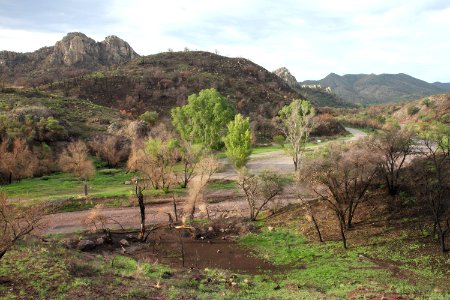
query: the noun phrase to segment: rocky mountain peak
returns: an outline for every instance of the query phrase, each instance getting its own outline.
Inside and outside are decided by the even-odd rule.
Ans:
[[[94,40],[88,37],[82,33],[74,32],[73,33],[69,33],[60,41],[55,44],[53,53],[49,56],[49,61],[51,65],[64,65],[68,66],[81,65],[93,64],[99,56],[99,48]]]
[[[105,38],[104,42],[101,42],[102,48],[102,59],[105,64],[117,64],[134,59],[134,58],[139,56],[131,47],[128,43],[116,36],[112,35]]]
[[[79,66],[88,67],[99,64],[102,65],[111,65],[126,62],[138,56],[128,43],[114,35],[106,37],[104,41],[98,42],[88,37],[84,34],[79,32],[70,32],[63,39],[55,44],[53,53],[49,56],[49,64],[56,66],[60,65],[71,66]]]
[[[289,71],[286,67],[281,67],[272,72],[282,79],[292,88],[298,87],[298,83],[296,79]]]

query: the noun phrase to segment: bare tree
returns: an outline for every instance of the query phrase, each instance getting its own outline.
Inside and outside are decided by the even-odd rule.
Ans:
[[[87,196],[88,194],[88,181],[95,173],[95,168],[92,162],[88,157],[88,150],[85,144],[81,141],[77,141],[69,144],[67,148],[61,153],[59,160],[59,165],[62,171],[71,173],[75,176],[79,178],[84,181],[84,195]]]
[[[447,251],[445,242],[446,236],[450,231],[450,202],[449,198],[450,192],[450,167],[448,164],[439,171],[444,176],[439,179],[433,162],[426,159],[415,159],[412,165],[412,171],[414,175],[413,189],[420,204],[424,205],[431,216],[433,221],[433,236],[437,234],[442,254]]]
[[[38,227],[45,211],[43,206],[33,206],[24,208],[20,208],[9,203],[6,194],[0,192],[0,260],[5,254],[18,241]]]
[[[26,141],[23,139],[14,139],[11,146],[4,140],[0,145],[0,173],[5,180],[10,184],[12,183],[13,179],[20,179],[32,176],[34,175],[38,168],[38,162],[37,157],[29,148]]]
[[[186,204],[186,211],[188,212],[188,216],[189,220],[193,220],[198,203],[202,203],[204,208],[208,215],[207,208],[206,200],[204,197],[204,192],[207,185],[212,175],[217,171],[219,167],[219,163],[217,159],[213,156],[203,156],[200,160],[196,168],[196,175],[193,180],[189,183],[188,188],[188,200]]]
[[[112,242],[111,231],[110,225],[114,224],[119,225],[122,230],[124,229],[122,225],[113,218],[102,213],[103,205],[98,203],[90,212],[84,220],[84,224],[88,226],[90,231],[94,233],[100,231],[104,232],[107,236],[108,242]]]
[[[128,162],[128,169],[138,171],[142,173],[143,177],[142,179],[143,183],[148,183],[155,189],[161,189],[165,192],[168,192],[170,186],[173,184],[175,177],[173,169],[179,156],[177,142],[175,139],[163,140],[156,138],[150,138],[146,142],[138,141],[134,142]]]
[[[274,200],[274,198],[282,192],[283,188],[283,183],[280,176],[273,172],[265,171],[258,175],[252,174],[245,168],[240,171],[239,175],[238,184],[244,193],[250,210],[249,216],[251,220],[255,220],[261,211],[261,210],[265,208],[267,204]]]
[[[372,139],[371,144],[372,148],[380,154],[382,158],[379,164],[380,169],[384,177],[388,191],[391,196],[395,196],[398,191],[398,187],[401,171],[406,160],[407,156],[411,154],[413,147],[413,132],[408,130],[393,127],[386,130],[381,134]]]
[[[419,178],[414,183],[416,193],[428,206],[433,218],[435,232],[437,229],[442,253],[446,251],[445,238],[450,229],[450,127],[446,125],[442,124],[421,135],[422,140],[424,145],[422,153],[424,160],[418,166],[416,172]]]
[[[188,141],[183,140],[180,142],[180,146],[179,150],[183,167],[183,172],[182,176],[183,176],[181,185],[184,189],[186,187],[190,181],[195,175],[196,168],[204,151],[200,145],[194,145]]]
[[[145,205],[143,191],[145,190],[145,186],[141,186],[139,182],[139,179],[137,179],[135,185],[135,194],[138,200],[139,207],[140,211],[140,232],[138,238],[139,240],[144,241],[145,241],[147,237],[146,234],[146,220]]]
[[[301,195],[297,195],[299,199],[306,211],[306,213],[305,215],[308,220],[308,221],[312,222],[316,231],[320,242],[324,242],[320,228],[314,213],[311,201],[305,200]]]
[[[141,141],[135,141],[132,148],[128,162],[128,169],[141,172],[142,177],[137,179],[135,184],[135,194],[139,204],[141,224],[140,227],[139,240],[145,241],[149,235],[146,232],[146,218],[144,196],[143,192],[148,186],[168,192],[169,188],[175,179],[173,168],[178,158],[178,152],[176,140],[172,139],[166,140],[156,139],[149,139],[145,142]]]
[[[108,167],[116,167],[120,162],[125,160],[129,156],[130,150],[128,145],[120,137],[111,135],[105,136],[99,136],[94,139],[90,144],[90,146],[98,157],[106,161]]]
[[[339,222],[341,236],[344,248],[347,248],[345,232],[353,226],[353,219],[356,209],[363,201],[367,199],[367,192],[371,183],[377,172],[377,167],[375,162],[369,158],[370,155],[365,147],[361,143],[355,145],[349,149],[342,144],[330,146],[328,155],[324,158],[315,159],[304,166],[300,172],[300,179],[308,182],[317,195],[328,204],[329,208],[333,210]]]

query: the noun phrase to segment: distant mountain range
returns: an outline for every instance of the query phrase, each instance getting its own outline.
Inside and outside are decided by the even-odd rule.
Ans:
[[[402,73],[398,74],[382,74],[378,75],[372,74],[348,74],[342,76],[332,73],[320,80],[308,80],[300,83],[301,86],[315,86],[319,85],[323,88],[330,87],[332,92],[346,101],[356,104],[372,104],[396,102],[408,100],[412,100],[431,95],[439,94],[450,91],[450,83],[442,83],[438,82],[432,83],[427,82]]]
[[[326,106],[339,108],[344,107],[350,107],[355,105],[345,101],[329,89],[327,91],[326,87],[322,87],[317,85],[312,85],[307,87],[298,82],[297,82],[296,78],[292,75],[286,67],[282,67],[272,72],[282,79],[293,89],[304,96],[314,104],[320,107]]]
[[[214,87],[230,99],[239,111],[257,118],[273,118],[280,107],[295,98],[309,99],[317,106],[346,107],[358,104],[371,104],[416,99],[421,97],[450,91],[450,83],[428,83],[405,74],[359,75],[346,75],[342,76],[332,73],[322,80],[300,82],[285,68],[280,68],[272,73],[247,59],[226,57],[207,52],[197,51],[169,52],[140,57],[126,41],[114,36],[106,37],[103,41],[97,42],[82,33],[75,32],[68,34],[53,46],[45,47],[30,53],[19,53],[8,51],[0,51],[0,85],[29,86],[61,91],[67,96],[74,96],[91,100],[99,104],[128,111],[135,115],[143,109],[152,109],[166,114],[172,106],[184,104],[188,96],[205,88]]]

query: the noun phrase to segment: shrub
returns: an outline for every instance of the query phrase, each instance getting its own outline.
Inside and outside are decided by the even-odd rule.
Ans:
[[[412,116],[418,113],[421,110],[416,106],[409,106],[407,109],[407,111],[408,115]]]
[[[432,107],[433,103],[430,99],[431,98],[425,98],[422,103],[422,104],[426,106],[427,108]]]
[[[150,125],[156,124],[155,123],[158,117],[158,113],[155,111],[147,111],[142,114],[141,114],[139,118],[143,121]]]
[[[273,142],[278,145],[280,145],[283,149],[284,147],[284,146],[286,139],[283,135],[277,135],[273,136]]]

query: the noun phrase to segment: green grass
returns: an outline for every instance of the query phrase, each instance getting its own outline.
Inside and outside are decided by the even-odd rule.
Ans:
[[[238,187],[236,182],[232,180],[215,180],[208,184],[208,189],[211,190],[226,190],[237,189]]]
[[[163,265],[157,264],[141,263],[127,256],[104,257],[100,255],[86,255],[77,251],[65,249],[60,244],[48,245],[37,242],[31,241],[26,244],[22,243],[7,253],[2,259],[0,265],[0,277],[12,280],[12,285],[6,284],[0,284],[0,299],[76,299],[121,299],[139,296],[144,299],[154,299],[159,294],[149,287],[162,280],[166,274],[174,273],[172,269]]]
[[[444,266],[436,265],[436,259],[414,253],[422,248],[421,243],[408,241],[408,234],[393,240],[377,238],[378,245],[368,241],[372,246],[361,246],[353,245],[345,252],[340,242],[315,243],[296,232],[294,228],[290,229],[279,227],[272,230],[264,229],[258,234],[247,234],[239,240],[240,244],[255,255],[280,266],[279,270],[255,275],[239,274],[229,271],[209,268],[192,271],[186,269],[178,271],[162,264],[139,261],[131,257],[122,255],[100,255],[86,254],[64,248],[57,243],[23,242],[5,255],[0,264],[0,277],[13,278],[14,288],[0,284],[0,299],[12,299],[27,296],[37,299],[91,298],[95,295],[106,298],[155,298],[155,290],[160,298],[171,299],[348,299],[350,294],[353,299],[379,298],[383,295],[396,294],[405,298],[424,299],[449,299],[448,286],[448,272]],[[360,253],[381,259],[394,260],[407,264],[406,270],[417,277],[401,277],[394,271],[361,258]],[[64,237],[58,235],[51,235],[46,238],[59,240]],[[161,289],[147,288],[161,283]],[[426,268],[433,267],[442,271],[431,270]],[[199,219],[199,223],[205,222]]]
[[[68,173],[55,173],[50,175],[36,178],[26,179],[1,187],[1,190],[7,194],[9,198],[17,200],[25,200],[18,203],[39,202],[49,200],[53,200],[66,201],[64,211],[72,211],[94,207],[95,203],[83,201],[85,197],[84,196],[83,182]],[[136,173],[128,173],[121,169],[101,169],[96,172],[94,177],[90,179],[88,183],[90,200],[101,199],[107,199],[104,206],[120,206],[129,205],[128,198],[134,196],[134,185],[127,185],[123,183],[130,180]],[[160,190],[146,189],[144,195],[157,197],[165,195],[164,191]],[[181,194],[185,193],[185,189],[178,187],[174,187],[169,191]]]
[[[388,257],[402,257],[405,262],[415,262],[410,256],[404,256],[406,252],[401,254],[388,252],[386,248],[378,247],[355,246],[347,251],[343,250],[340,243],[336,242],[318,243],[312,243],[292,230],[278,228],[271,231],[264,230],[259,234],[250,234],[243,237],[239,242],[244,246],[249,248],[256,255],[278,265],[286,266],[287,270],[285,274],[278,276],[277,281],[280,285],[297,286],[302,289],[318,291],[332,297],[346,297],[347,293],[363,287],[378,295],[382,292],[395,293],[405,296],[410,296],[415,298],[417,294],[424,295],[424,299],[430,297],[434,294],[435,280],[445,280],[449,274],[432,273],[426,266],[432,267],[433,263],[425,257],[417,256],[417,263],[415,268],[408,268],[414,275],[413,281],[397,277],[388,270],[381,268],[370,261],[360,258],[359,254],[364,253],[376,257],[380,257],[382,252]],[[411,249],[416,249],[415,245],[405,243]]]
[[[66,173],[56,173],[51,175],[35,178],[25,179],[2,187],[2,189],[11,199],[53,200],[58,200],[81,197],[83,194],[83,182],[71,175]],[[88,184],[90,197],[94,198],[98,198],[116,196],[128,196],[133,194],[133,186],[124,184],[125,181],[130,180],[133,175],[122,170],[118,170],[115,172],[104,172],[100,169],[94,177],[89,180]]]
[[[271,152],[278,151],[286,149],[289,145],[285,145],[285,147],[284,148],[279,145],[269,145],[267,146],[257,146],[252,149],[252,154],[268,153]]]

